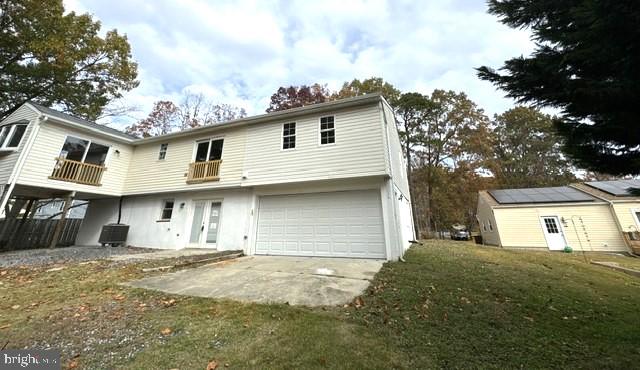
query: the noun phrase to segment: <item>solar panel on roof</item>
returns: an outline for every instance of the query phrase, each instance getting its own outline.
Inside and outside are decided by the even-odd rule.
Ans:
[[[576,189],[568,187],[551,187],[547,188],[536,188],[514,189],[510,189],[488,190],[492,197],[500,204],[515,204],[538,203],[553,203],[594,201],[594,198]]]
[[[591,187],[605,192],[615,196],[633,196],[629,191],[630,188],[640,188],[640,180],[634,179],[630,180],[617,180],[603,181],[585,182],[585,184]]]

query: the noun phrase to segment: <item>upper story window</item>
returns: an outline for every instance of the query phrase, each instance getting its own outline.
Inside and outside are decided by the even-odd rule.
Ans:
[[[59,156],[60,158],[73,161],[98,165],[100,166],[104,165],[109,151],[109,147],[104,145],[93,142],[90,140],[80,139],[69,135],[66,139]]]
[[[325,117],[321,117],[320,122],[320,144],[322,145],[331,144],[335,143],[335,133],[334,120],[334,116],[329,116]]]
[[[25,123],[16,123],[3,126],[0,130],[0,149],[14,149],[18,147],[25,132],[26,132],[27,124]]]
[[[50,178],[56,180],[72,182],[81,184],[97,186],[101,185],[101,179],[105,168],[104,166],[109,150],[108,146],[92,142],[92,141],[71,136],[67,136],[59,155]]]
[[[168,147],[168,143],[162,143],[164,144],[160,144],[159,154],[158,156],[158,160],[164,160],[166,157],[166,155]]]
[[[223,146],[223,139],[209,139],[209,140],[197,142],[197,146],[194,161],[197,162],[203,162],[216,160],[220,160],[221,158]]]
[[[282,150],[290,149],[294,149],[296,144],[296,123],[295,122],[291,123],[286,123],[283,125],[282,144]]]

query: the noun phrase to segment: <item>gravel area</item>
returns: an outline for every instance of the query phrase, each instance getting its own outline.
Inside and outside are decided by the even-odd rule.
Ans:
[[[67,263],[80,262],[101,259],[116,255],[144,253],[149,253],[156,252],[156,250],[147,248],[113,247],[87,246],[73,246],[51,249],[46,248],[40,249],[20,250],[14,251],[0,252],[0,268],[23,265],[43,265],[57,263]]]

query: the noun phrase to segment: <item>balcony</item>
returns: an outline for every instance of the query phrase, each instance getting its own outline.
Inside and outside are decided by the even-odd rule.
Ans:
[[[187,178],[187,183],[196,183],[212,181],[219,181],[219,175],[220,165],[223,160],[212,160],[210,161],[196,162],[190,163]]]
[[[63,158],[56,158],[57,162],[55,166],[52,175],[48,178],[55,180],[65,181],[94,186],[101,186],[102,173],[107,169],[104,166],[76,161]]]

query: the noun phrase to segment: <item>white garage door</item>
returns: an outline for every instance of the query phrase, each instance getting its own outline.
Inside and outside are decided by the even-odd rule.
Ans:
[[[256,247],[256,254],[308,256],[386,258],[380,195],[378,190],[368,190],[294,195],[264,196],[260,198]]]

